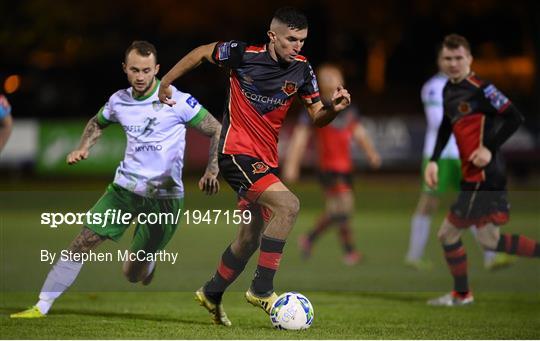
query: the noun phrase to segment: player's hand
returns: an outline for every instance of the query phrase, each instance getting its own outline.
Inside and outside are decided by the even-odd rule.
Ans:
[[[343,110],[349,106],[351,102],[351,97],[349,93],[343,86],[339,85],[337,89],[334,92],[332,96],[332,106],[334,110],[334,111],[338,112]]]
[[[76,164],[78,162],[87,159],[89,155],[89,151],[87,150],[82,149],[78,149],[69,153],[66,158],[66,162],[70,165]]]
[[[438,166],[436,162],[432,161],[430,161],[427,165],[424,172],[424,180],[427,185],[432,189],[436,189],[438,182]]]
[[[201,178],[198,184],[199,185],[199,189],[205,193],[205,194],[210,195],[216,194],[218,193],[220,188],[219,183],[220,182],[216,179],[218,174],[214,174],[209,172],[205,172],[205,173]]]
[[[370,153],[367,155],[367,159],[369,164],[372,169],[376,169],[380,168],[382,162],[380,156],[377,152],[372,152],[374,153]]]
[[[162,82],[159,87],[158,94],[159,101],[170,106],[172,106],[176,104],[176,103],[172,98],[172,89],[170,85],[166,85]]]
[[[476,167],[482,168],[489,164],[490,160],[491,162],[492,155],[489,149],[488,150],[485,146],[481,146],[477,148],[477,149],[473,151],[468,160],[469,161],[473,163]]]

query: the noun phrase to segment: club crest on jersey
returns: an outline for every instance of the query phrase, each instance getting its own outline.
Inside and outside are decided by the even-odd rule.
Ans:
[[[458,111],[463,114],[469,114],[472,110],[472,109],[469,103],[467,102],[460,102],[458,105]]]
[[[282,87],[283,92],[289,96],[290,96],[297,92],[297,85],[295,82],[289,81],[285,81],[285,83]]]
[[[157,111],[161,110],[162,106],[163,108],[163,103],[162,103],[158,100],[152,102],[152,106],[153,110],[157,112]]]
[[[268,171],[269,167],[263,162],[259,161],[252,164],[253,170],[253,174],[260,174],[265,173]]]

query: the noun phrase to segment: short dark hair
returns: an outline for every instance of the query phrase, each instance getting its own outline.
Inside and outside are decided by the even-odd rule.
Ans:
[[[126,49],[125,54],[125,59],[126,61],[127,57],[131,51],[135,50],[140,56],[150,56],[152,53],[154,56],[156,64],[157,62],[157,51],[154,45],[147,41],[137,40],[138,41],[133,41],[130,46]]]
[[[460,35],[456,34],[450,34],[446,36],[445,36],[439,50],[440,53],[445,46],[448,49],[454,50],[457,49],[462,46],[463,47],[470,53],[471,51],[470,45],[467,39],[464,37]]]
[[[272,18],[286,25],[291,29],[300,30],[308,28],[308,23],[307,18],[304,13],[292,7],[282,7],[277,9]]]

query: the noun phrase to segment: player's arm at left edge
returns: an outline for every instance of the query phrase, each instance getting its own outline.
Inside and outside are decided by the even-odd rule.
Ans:
[[[104,106],[96,115],[89,120],[82,134],[80,142],[77,148],[68,154],[66,158],[66,162],[70,165],[75,164],[80,161],[88,158],[90,148],[96,144],[102,134],[103,129],[108,126],[111,122],[106,119],[103,115]]]
[[[9,103],[4,95],[0,95],[0,153],[6,144],[9,137],[12,131],[13,124],[13,120],[11,114],[11,107]]]

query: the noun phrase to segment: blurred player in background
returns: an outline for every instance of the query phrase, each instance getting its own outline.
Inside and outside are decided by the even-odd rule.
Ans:
[[[432,189],[427,186],[422,177],[422,191],[414,214],[411,221],[409,248],[405,260],[405,264],[418,270],[427,270],[431,268],[432,264],[429,260],[423,257],[425,248],[429,237],[432,218],[438,208],[440,197],[444,195],[449,191],[459,191],[461,176],[461,163],[459,157],[459,151],[455,139],[452,134],[438,161],[439,175],[437,188]],[[437,59],[439,72],[427,81],[422,88],[421,95],[427,122],[423,153],[422,172],[425,168],[435,145],[438,130],[444,115],[443,102],[443,89],[448,79],[442,70],[441,50],[439,50]],[[486,250],[484,254],[484,264],[487,269],[496,269],[510,264],[514,259],[505,254]],[[471,231],[476,237],[476,227],[471,227]]]
[[[164,77],[160,89],[159,99],[166,104],[173,105],[169,85],[176,79],[206,61],[228,69],[230,76],[229,96],[226,105],[220,142],[219,166],[221,174],[238,195],[240,208],[251,210],[253,218],[250,224],[240,226],[238,236],[225,250],[214,276],[196,292],[196,299],[210,312],[214,323],[229,326],[231,322],[226,315],[221,304],[224,291],[244,269],[249,259],[256,250],[260,250],[255,276],[245,296],[248,302],[268,313],[277,296],[274,290],[273,279],[278,269],[287,237],[294,226],[300,207],[299,200],[279,179],[277,147],[279,131],[290,106],[296,95],[301,98],[314,124],[321,127],[327,124],[350,104],[350,94],[341,87],[336,89],[328,106],[321,104],[316,77],[308,61],[300,53],[308,34],[308,23],[304,14],[293,8],[285,7],[276,11],[267,34],[270,40],[267,44],[254,46],[238,41],[212,43],[198,47],[181,59]]]
[[[309,258],[314,242],[333,225],[338,228],[340,240],[344,253],[343,261],[349,265],[357,264],[361,259],[362,255],[355,247],[351,225],[351,221],[354,210],[354,195],[352,190],[353,174],[353,165],[351,151],[351,140],[357,143],[367,156],[367,161],[372,168],[377,169],[381,163],[380,157],[366,131],[360,122],[357,109],[351,105],[333,121],[325,127],[315,129],[317,145],[319,174],[325,197],[325,211],[319,218],[315,227],[309,233],[299,236],[299,246],[305,259]],[[292,134],[283,170],[284,182],[294,182],[299,178],[300,164],[307,145],[311,129],[309,119],[305,111],[300,114],[299,121]],[[317,69],[317,78],[319,83],[321,100],[325,105],[331,102],[333,92],[340,86],[344,85],[343,72],[334,64],[324,64]]]
[[[219,191],[217,155],[217,148],[221,126],[217,120],[189,94],[171,87],[173,99],[179,103],[174,107],[165,106],[158,100],[157,91],[160,81],[156,78],[159,68],[155,46],[145,41],[135,41],[126,50],[123,68],[131,87],[117,92],[110,97],[108,101],[88,123],[82,135],[80,145],[67,156],[67,163],[72,165],[88,158],[90,148],[97,143],[104,129],[111,124],[121,124],[127,136],[127,144],[124,159],[117,169],[114,181],[90,211],[104,216],[107,211],[130,213],[134,219],[139,213],[171,213],[175,216],[183,206],[184,189],[182,181],[182,174],[186,127],[192,127],[211,138],[209,161],[205,172],[198,186],[209,195]],[[76,261],[60,259],[48,274],[36,305],[25,311],[11,315],[12,318],[37,318],[46,316],[55,299],[69,288],[79,274],[83,264]],[[118,241],[131,224],[112,219],[101,224],[86,223],[81,232],[71,243],[69,250],[76,254],[90,252],[107,239]],[[169,221],[160,224],[144,224],[137,222],[130,251],[135,253],[141,250],[152,253],[163,250],[176,231],[177,225]],[[155,261],[137,261],[125,261],[123,268],[124,274],[130,282],[148,285],[153,278],[156,266]]]
[[[6,144],[11,133],[13,124],[13,120],[11,114],[11,106],[7,99],[4,95],[0,94],[0,153]]]
[[[477,239],[485,249],[528,257],[540,257],[540,243],[522,235],[501,233],[499,226],[506,224],[509,219],[509,205],[507,200],[506,179],[506,172],[500,148],[517,129],[523,121],[522,115],[509,99],[492,84],[477,77],[471,70],[472,57],[468,41],[462,36],[454,34],[445,37],[441,49],[442,69],[449,78],[443,90],[444,110],[445,114],[439,129],[436,142],[432,156],[426,167],[424,176],[427,185],[431,188],[436,188],[438,181],[438,161],[453,131],[460,152],[462,176],[461,190],[456,201],[452,206],[438,233],[447,263],[454,280],[454,287],[452,292],[427,302],[431,305],[454,306],[470,304],[474,299],[468,283],[467,256],[461,240],[462,230],[474,225],[478,228]]]

